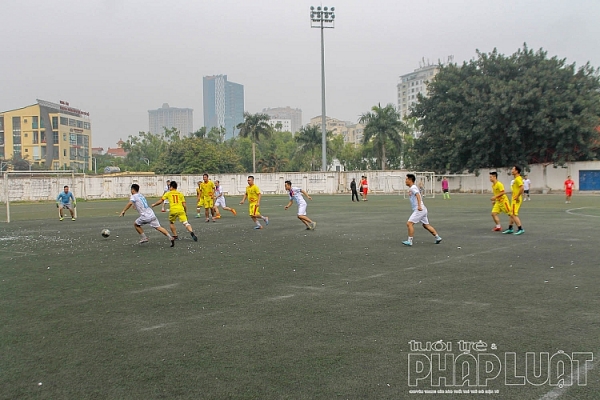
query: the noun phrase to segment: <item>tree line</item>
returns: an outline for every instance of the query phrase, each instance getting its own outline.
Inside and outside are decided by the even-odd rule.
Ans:
[[[525,166],[536,163],[563,165],[567,162],[597,160],[600,153],[600,71],[588,64],[578,68],[564,59],[550,58],[544,50],[533,51],[525,45],[509,57],[494,50],[488,54],[477,51],[477,57],[460,65],[455,64],[439,65],[439,71],[427,84],[428,96],[419,95],[407,118],[402,120],[394,104],[376,105],[356,119],[364,125],[363,140],[357,144],[344,142],[344,137],[327,132],[326,154],[329,166],[336,158],[345,170],[398,169],[426,170],[441,173],[475,172],[484,168],[498,168],[516,164]],[[164,174],[232,173],[251,172],[316,171],[321,169],[321,130],[319,126],[304,125],[295,135],[269,126],[269,115],[244,113],[244,122],[238,125],[239,136],[224,141],[224,128],[202,129],[184,137],[176,129],[166,129],[161,133],[142,132],[128,137],[123,146],[128,153],[125,159],[116,159],[105,156],[97,156],[97,168],[113,165],[129,171],[151,171]]]

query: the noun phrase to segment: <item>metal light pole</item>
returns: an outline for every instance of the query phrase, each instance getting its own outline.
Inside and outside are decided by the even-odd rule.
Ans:
[[[334,28],[334,23],[335,17],[334,13],[335,9],[334,7],[328,8],[327,6],[323,7],[319,6],[317,7],[311,6],[310,10],[311,28],[321,28],[321,61],[322,95],[322,171],[327,171],[326,144],[326,118],[325,95],[325,75],[324,58],[325,54],[324,49],[324,28]]]

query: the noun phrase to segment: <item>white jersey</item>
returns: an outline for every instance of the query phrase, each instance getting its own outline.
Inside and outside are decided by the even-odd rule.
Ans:
[[[150,220],[156,217],[153,210],[149,205],[145,197],[141,193],[131,194],[130,200],[133,204],[135,208],[138,212],[141,218],[145,220]]]
[[[216,199],[217,198],[222,197],[223,191],[220,185],[215,187],[214,195]]]
[[[416,194],[420,194],[419,188],[415,185],[413,184],[409,189],[409,198],[411,203],[411,207],[413,211],[418,209],[417,198]],[[421,204],[420,204],[423,209],[425,209],[425,207],[422,196],[421,197]]]
[[[305,205],[306,205],[306,202],[302,194],[301,189],[302,188],[292,187],[289,191],[288,193],[290,198],[290,200],[295,200],[298,205],[298,206]]]
[[[531,182],[529,179],[525,179],[523,182],[524,186],[524,190],[530,190],[530,186]]]
[[[170,191],[170,189],[169,185],[165,185],[163,194],[164,194]],[[167,204],[169,203],[168,199],[164,199],[164,203]]]

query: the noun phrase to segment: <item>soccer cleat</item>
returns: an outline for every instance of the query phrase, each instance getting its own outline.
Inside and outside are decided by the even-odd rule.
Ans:
[[[190,232],[190,234],[193,240],[196,242],[198,241],[198,237],[193,233],[195,232]]]
[[[218,215],[213,218],[217,219],[221,219],[221,215]]]
[[[205,221],[205,222],[209,223],[210,221],[211,220],[207,218]]]
[[[267,226],[269,225],[269,218],[265,216],[264,219]]]
[[[171,244],[170,247],[174,247],[175,245],[175,240],[176,240],[173,236],[170,240]]]
[[[316,222],[312,222],[311,227],[311,228],[313,231],[316,227]]]
[[[201,216],[202,215],[198,214],[194,217],[197,218],[201,218]]]
[[[513,229],[508,229],[502,232],[504,234],[510,234],[514,233]]]
[[[441,237],[438,237],[437,239],[436,237],[435,244],[440,244],[442,242],[442,238]]]
[[[141,244],[146,243],[149,241],[148,238],[144,238],[142,239],[137,243]]]
[[[412,242],[408,241],[403,241],[402,244],[407,246],[411,246],[413,245]]]
[[[163,209],[161,209],[161,212],[167,212]]]
[[[179,238],[176,234],[175,236],[172,236],[174,240],[179,240]]]
[[[63,221],[63,219],[65,218],[61,217],[60,216],[59,221]]]
[[[492,229],[492,231],[501,232],[502,230],[502,228],[500,227],[496,227]]]
[[[253,228],[257,230],[263,229],[263,226],[262,225],[258,225]]]
[[[521,235],[525,233],[524,229],[519,229],[518,231],[513,234],[515,235]]]
[[[312,227],[308,226],[307,225],[306,230],[311,230],[311,228]]]
[[[73,221],[74,221],[77,219],[75,218],[70,219]]]
[[[231,209],[231,211],[235,217],[237,214],[237,213],[235,209]]]

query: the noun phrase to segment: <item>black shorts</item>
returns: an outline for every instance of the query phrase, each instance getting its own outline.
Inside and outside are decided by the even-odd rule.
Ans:
[[[530,191],[528,190],[524,190],[524,191],[525,194],[529,194]]]
[[[443,193],[448,193],[448,189],[443,189]]]

